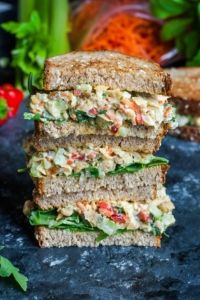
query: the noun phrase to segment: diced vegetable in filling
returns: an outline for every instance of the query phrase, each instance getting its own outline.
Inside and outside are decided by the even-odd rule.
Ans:
[[[155,235],[162,235],[170,225],[174,224],[175,220],[172,214],[174,206],[166,194],[165,193],[164,197],[158,198],[148,203],[141,202],[119,201],[111,201],[101,200],[93,202],[85,201],[81,201],[74,203],[70,202],[64,207],[57,210],[43,211],[36,208],[29,213],[29,220],[31,225],[36,226],[41,225],[57,229],[64,229],[72,231],[96,231],[104,233],[104,237],[128,231],[140,230],[142,231],[151,233]]]
[[[103,147],[96,147],[92,144],[91,144],[81,148],[77,148],[69,147],[65,149],[63,148],[59,148],[55,151],[41,152],[32,155],[27,165],[32,177],[59,176],[75,176],[98,177],[103,177],[106,175],[112,175],[126,173],[132,173],[140,170],[144,168],[169,163],[166,159],[147,154],[141,154],[134,152],[123,151],[120,147],[111,147],[107,146]]]
[[[195,126],[200,127],[200,116],[184,115],[177,114],[177,118],[176,116],[177,122],[179,127],[182,127],[187,125],[191,126]]]
[[[118,89],[113,90],[103,86],[96,86],[95,88],[88,84],[79,84],[75,90],[50,92],[49,94],[43,93],[38,93],[32,96],[30,105],[31,113],[25,113],[25,118],[28,119],[39,120],[45,122],[52,120],[63,123],[62,122],[70,120],[81,123],[82,122],[87,122],[100,128],[109,129],[114,135],[125,136],[127,135],[127,126],[133,125],[143,125],[158,128],[161,123],[168,123],[170,128],[175,126],[174,109],[171,104],[167,103],[167,97],[160,95],[152,95],[141,93],[122,91]]]

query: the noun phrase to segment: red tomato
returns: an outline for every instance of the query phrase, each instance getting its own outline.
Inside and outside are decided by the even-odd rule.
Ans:
[[[114,134],[118,132],[118,129],[114,124],[111,128],[112,133]]]
[[[108,217],[111,217],[115,212],[113,208],[105,201],[99,201],[97,205],[99,208],[99,212],[104,215]]]
[[[85,155],[83,154],[84,155],[79,155],[78,160],[83,161],[85,159]]]
[[[111,218],[114,222],[121,223],[127,223],[125,222],[129,219],[128,218],[126,215],[122,214],[113,214],[111,217]]]
[[[5,90],[11,90],[16,88],[11,84],[7,83],[4,83],[1,87]]]
[[[6,119],[0,120],[0,126],[6,123],[8,119],[8,117],[4,118]]]
[[[97,109],[95,108],[93,108],[88,111],[89,115],[94,116],[98,115],[97,114]]]
[[[5,97],[6,91],[0,86],[0,97],[6,98]]]
[[[81,91],[79,90],[74,90],[73,93],[75,96],[81,96]]]
[[[74,160],[70,159],[68,159],[67,162],[68,165],[71,165],[72,164]]]
[[[149,221],[150,217],[149,213],[145,211],[141,211],[138,216],[139,216],[139,218],[142,222],[146,222],[145,223]]]

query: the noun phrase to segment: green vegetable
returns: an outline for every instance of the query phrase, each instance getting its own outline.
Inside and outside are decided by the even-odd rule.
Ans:
[[[39,113],[35,114],[26,112],[24,114],[24,119],[27,120],[40,121],[41,117]]]
[[[27,169],[26,167],[22,168],[21,168],[17,170],[17,173],[21,174],[19,173],[24,173],[28,170]],[[0,248],[0,250],[1,250],[1,249]]]
[[[110,236],[111,235],[113,235],[117,233],[117,232],[120,228],[118,224],[99,214],[96,221],[98,229],[102,230],[105,233]]]
[[[47,103],[47,109],[50,114],[55,120],[60,119],[61,119],[63,112],[64,114],[67,110],[67,104],[64,100],[60,99],[55,99],[57,100],[52,100]]]
[[[158,208],[157,207],[155,204],[150,204],[149,206],[149,210],[150,212],[153,216],[155,220],[160,219],[162,215],[162,211]]]
[[[162,234],[159,228],[155,226],[152,226],[151,231],[151,233],[155,236],[161,236]]]
[[[89,116],[88,116],[86,112],[77,110],[77,111],[74,112],[76,116],[78,122],[80,123],[85,122],[89,122],[93,121],[95,117]]]
[[[34,85],[40,88],[42,87],[42,73],[44,65],[44,60],[48,57],[69,52],[69,43],[67,33],[69,31],[68,20],[69,9],[67,0],[61,0],[57,1],[51,0],[32,0],[28,1],[24,0],[19,0],[19,22],[9,22],[2,24],[2,28],[15,36],[16,40],[15,48],[11,51],[12,57],[12,66],[16,69],[17,77],[17,84],[24,88],[27,88],[27,80],[30,73],[33,75],[35,80]]]
[[[153,15],[165,21],[161,31],[161,37],[164,41],[175,40],[176,46],[180,53],[184,55],[187,61],[187,65],[194,66],[200,65],[200,1],[198,0],[191,1],[185,0],[150,0],[150,4]]]
[[[27,290],[27,284],[28,278],[19,272],[19,269],[14,266],[9,260],[2,256],[0,256],[0,276],[3,277],[9,277],[13,276],[15,280],[24,292],[25,291]],[[0,250],[4,249],[3,248],[1,245]]]
[[[167,159],[160,157],[154,157],[150,162],[146,164],[142,163],[135,163],[125,167],[121,166],[118,166],[114,171],[110,171],[108,174],[109,175],[114,175],[128,173],[132,173],[136,172],[145,168],[162,165],[163,164],[167,165],[169,161]]]
[[[6,100],[5,100],[2,98],[0,98],[0,120],[4,119],[7,115],[8,110],[8,106]]]

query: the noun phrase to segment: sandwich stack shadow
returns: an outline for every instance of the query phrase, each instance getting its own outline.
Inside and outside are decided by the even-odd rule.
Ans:
[[[160,246],[161,239],[167,228],[175,222],[172,212],[174,207],[163,186],[168,168],[168,162],[165,158],[154,156],[154,152],[159,149],[162,140],[168,130],[174,126],[174,114],[173,107],[169,104],[167,95],[170,85],[170,78],[158,65],[147,61],[113,52],[77,52],[48,59],[45,64],[44,79],[44,89],[31,96],[30,107],[30,112],[25,114],[26,119],[35,121],[35,134],[26,141],[25,149],[27,156],[27,167],[34,182],[33,201],[27,201],[24,206],[24,212],[27,216],[31,225],[35,227],[35,235],[41,247],[58,247],[75,245],[80,246],[119,245]]]

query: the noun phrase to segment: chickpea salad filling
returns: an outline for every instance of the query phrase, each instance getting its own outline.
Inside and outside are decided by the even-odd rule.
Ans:
[[[58,124],[62,124],[68,120],[80,123],[85,122],[103,129],[109,129],[113,134],[121,136],[127,136],[127,126],[133,125],[140,125],[157,128],[163,123],[167,123],[170,129],[176,127],[175,110],[172,105],[167,102],[168,97],[161,95],[153,95],[142,93],[122,91],[118,89],[110,89],[105,86],[99,86],[93,87],[88,84],[81,84],[76,86],[76,89],[67,91],[58,91],[47,93],[37,93],[31,97],[30,108],[31,113],[24,113],[24,119],[39,121],[43,122],[54,121]]]
[[[52,229],[60,229],[72,231],[93,232],[99,232],[97,239],[101,240],[109,236],[120,234],[129,231],[141,230],[141,231],[150,233],[157,236],[160,236],[164,234],[167,228],[175,223],[175,219],[172,213],[174,206],[165,192],[165,190],[163,190],[160,197],[148,203],[142,202],[118,201],[108,201],[104,200],[94,201],[87,201],[85,200],[72,203],[71,201],[64,207],[57,209],[48,210],[48,211],[41,210],[31,201],[26,201],[24,208],[24,214],[28,216],[30,224],[34,226],[46,226]]]
[[[96,147],[92,144],[90,144],[85,147],[77,148],[71,147],[65,148],[58,148],[57,150],[45,152],[38,152],[32,155],[28,162],[27,167],[31,176],[39,178],[49,176],[53,177],[60,176],[74,176],[78,177],[82,176],[87,177],[103,177],[107,175],[113,175],[127,173],[133,173],[145,168],[161,165],[168,164],[168,160],[164,158],[151,155],[134,152],[123,151],[120,147],[111,147],[107,146],[103,147]]]
[[[178,127],[189,126],[196,126],[200,128],[200,116],[185,115],[177,114],[176,119],[177,119]]]

